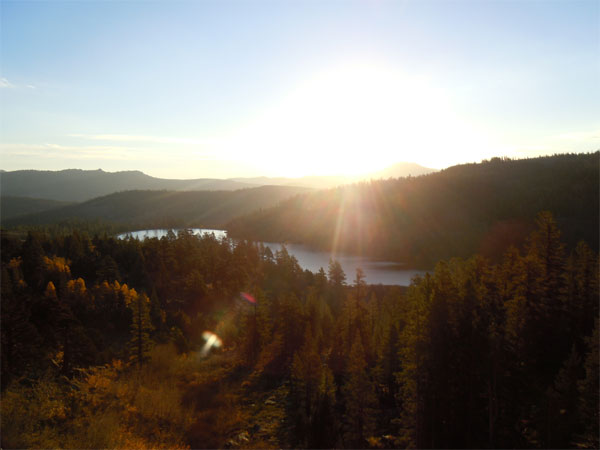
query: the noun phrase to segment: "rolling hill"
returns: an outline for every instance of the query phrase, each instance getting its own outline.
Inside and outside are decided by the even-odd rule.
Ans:
[[[597,251],[599,222],[599,152],[589,154],[571,154],[520,160],[495,158],[483,163],[454,166],[439,172],[419,177],[376,181],[305,194],[286,201],[275,207],[252,213],[231,221],[227,226],[230,236],[257,240],[302,243],[318,249],[341,251],[397,261],[418,267],[430,267],[435,261],[455,256],[467,256],[477,252],[492,257],[499,256],[510,244],[521,245],[530,230],[538,213],[544,209],[552,212],[560,225],[566,242],[572,246],[582,238]]]
[[[33,198],[8,196],[2,195],[0,198],[0,217],[2,221],[29,214],[31,214],[58,208],[66,206],[70,204],[69,202],[63,202],[54,200]]]
[[[85,202],[27,215],[24,215],[1,221],[3,226],[9,228],[21,225],[42,225],[55,224],[65,220],[74,219],[82,221],[100,220],[111,223],[125,225],[133,229],[137,227],[218,227],[235,217],[262,208],[273,206],[283,200],[301,193],[307,193],[307,188],[280,186],[264,186],[233,191],[125,191],[96,198]]]

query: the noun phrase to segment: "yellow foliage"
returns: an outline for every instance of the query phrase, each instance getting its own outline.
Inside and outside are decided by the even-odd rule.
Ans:
[[[109,284],[105,279],[101,284],[100,286],[103,291],[107,292],[111,289]]]
[[[56,288],[55,287],[53,282],[52,281],[48,282],[48,283],[44,294],[46,298],[57,298]]]
[[[11,273],[14,280],[17,281],[18,285],[22,287],[25,286],[21,269],[22,263],[22,257],[17,257],[11,259],[8,265],[8,268]]]
[[[67,283],[67,288],[69,292],[83,296],[86,292],[87,291],[86,287],[85,282],[82,278],[78,278],[77,280],[69,280]]]
[[[225,376],[227,360],[210,358],[203,360],[193,357],[178,355],[173,346],[166,345],[153,348],[149,363],[138,370],[128,367],[119,359],[106,365],[79,371],[79,375],[68,383],[46,380],[42,380],[29,387],[13,385],[7,388],[2,399],[2,446],[6,448],[156,448],[187,449],[193,427],[206,426],[206,422],[198,420],[199,416],[209,418],[213,428],[206,431],[217,446],[225,442],[224,438],[242,422],[237,396],[219,391],[219,383]],[[202,392],[215,399],[207,410],[193,395]],[[190,405],[186,405],[185,399],[193,399]]]
[[[138,298],[138,294],[134,288],[130,288],[126,285],[128,284],[123,284],[120,289],[120,292],[123,296],[124,301],[127,306],[129,306],[132,302],[137,301]],[[115,291],[117,288],[118,284],[115,280]]]
[[[51,258],[44,256],[44,261],[45,267],[48,272],[63,273],[70,276],[70,271],[69,262],[65,258],[54,256]]]

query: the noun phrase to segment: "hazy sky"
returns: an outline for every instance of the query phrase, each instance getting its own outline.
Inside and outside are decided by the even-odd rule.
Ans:
[[[517,157],[600,149],[600,1],[277,1],[78,1],[66,2],[1,1],[0,106],[0,167],[4,170],[85,168],[113,171],[138,169],[155,176],[177,178],[354,173],[378,169],[399,161],[410,161],[437,168],[502,155]]]

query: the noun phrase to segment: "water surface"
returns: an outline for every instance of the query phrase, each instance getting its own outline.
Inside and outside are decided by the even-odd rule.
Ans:
[[[123,233],[117,235],[117,238],[122,239],[129,237],[134,237],[132,238],[143,240],[147,238],[159,238],[166,237],[169,231],[173,231],[176,235],[179,230],[175,229],[152,229],[148,230],[141,230]],[[195,235],[214,234],[216,238],[223,238],[227,237],[227,232],[223,230],[205,229],[196,228],[186,229],[190,231]]]
[[[418,275],[425,275],[425,271],[407,269],[397,262],[385,261],[376,261],[366,257],[340,254],[335,255],[346,275],[347,283],[351,284],[355,276],[356,270],[359,266],[365,272],[365,281],[370,284],[400,285],[405,286],[409,285],[412,278]],[[329,261],[332,256],[331,252],[317,251],[299,244],[287,244],[286,248],[289,254],[294,256],[302,268],[317,273],[321,267],[327,272]],[[167,235],[169,229],[155,229],[153,230],[142,230],[124,233],[116,236],[121,239],[129,236],[141,240],[155,237],[160,238]],[[201,229],[195,228],[189,230],[196,235],[214,234],[216,238],[227,238],[227,232],[223,230]],[[282,248],[282,244],[278,243],[262,242],[267,247],[274,253]],[[176,234],[178,230],[173,230]]]

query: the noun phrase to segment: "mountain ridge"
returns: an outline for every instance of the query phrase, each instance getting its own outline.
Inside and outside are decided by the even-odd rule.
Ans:
[[[367,179],[370,175],[359,177],[327,176],[310,176],[297,178],[277,177],[242,177],[221,179],[217,178],[173,179],[153,177],[138,170],[111,172],[102,170],[66,169],[58,171],[29,170],[5,171],[1,172],[0,181],[0,191],[3,196],[24,197],[71,202],[80,202],[116,192],[132,190],[212,191],[221,190],[234,190],[269,185],[292,186],[314,188],[327,188]],[[412,174],[430,172],[434,170],[411,163],[398,163],[393,166],[395,176],[405,176]]]

